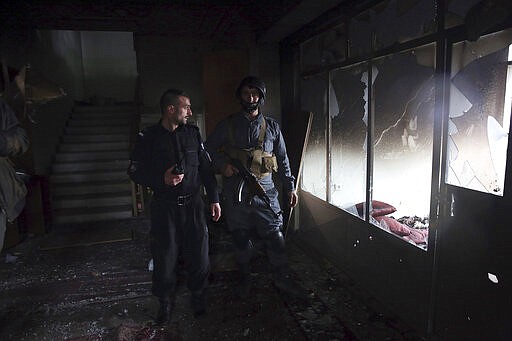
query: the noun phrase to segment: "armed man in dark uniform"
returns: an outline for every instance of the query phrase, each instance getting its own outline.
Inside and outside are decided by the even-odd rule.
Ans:
[[[140,133],[132,154],[128,174],[134,182],[151,188],[154,192],[151,204],[151,248],[154,264],[152,292],[159,300],[160,305],[156,320],[157,324],[163,324],[170,321],[176,284],[176,266],[179,254],[183,256],[187,273],[187,286],[191,292],[191,306],[195,316],[203,315],[206,311],[206,304],[203,290],[206,286],[210,270],[208,240],[208,232],[204,209],[201,184],[204,184],[210,204],[211,218],[217,222],[221,214],[217,185],[209,157],[203,146],[199,130],[196,126],[186,124],[187,120],[192,114],[189,96],[180,90],[171,89],[164,92],[160,99],[161,117],[159,123],[148,128]]]
[[[254,230],[264,241],[268,258],[275,271],[274,283],[278,289],[297,296],[304,296],[306,292],[290,278],[285,248],[285,243],[282,231],[283,220],[277,192],[271,174],[276,171],[283,185],[289,207],[295,207],[298,199],[294,183],[295,179],[291,172],[284,140],[277,122],[261,113],[260,109],[264,102],[266,94],[266,85],[259,79],[250,75],[242,80],[236,91],[236,96],[241,102],[241,111],[228,117],[219,123],[205,144],[213,160],[214,168],[223,175],[223,208],[228,226],[232,233],[236,259],[239,267],[241,278],[238,294],[243,298],[247,297],[251,289],[250,270],[250,262],[253,251],[253,245],[251,241],[251,234]]]

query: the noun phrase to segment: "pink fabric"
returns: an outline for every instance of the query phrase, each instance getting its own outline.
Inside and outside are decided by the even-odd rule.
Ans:
[[[405,240],[414,242],[416,244],[426,244],[428,237],[428,229],[420,229],[408,227],[408,226],[399,222],[393,218],[385,216],[375,217],[375,218],[383,227],[387,227],[390,231],[397,235],[402,236]]]
[[[417,244],[426,244],[428,237],[428,229],[411,229],[411,233],[405,237],[404,236],[405,239],[410,240]]]
[[[422,229],[412,228],[405,224],[401,223],[395,219],[385,215],[393,213],[397,210],[395,207],[384,202],[373,200],[372,203],[372,209],[371,214],[379,223],[383,227],[389,229],[393,233],[404,238],[405,240],[410,241],[416,244],[426,244],[428,237],[428,229]],[[363,208],[365,203],[359,203],[355,205],[360,216],[362,216]]]
[[[395,207],[387,203],[376,200],[372,200],[372,207],[371,216],[373,217],[377,217],[386,215],[392,213],[396,211]],[[365,203],[362,202],[355,205],[358,212],[361,217],[363,214],[363,208],[365,204]]]
[[[408,236],[411,232],[412,229],[404,224],[401,223],[394,219],[394,218],[386,216],[380,216],[374,218],[382,225],[380,226],[386,227],[392,232],[400,236]]]

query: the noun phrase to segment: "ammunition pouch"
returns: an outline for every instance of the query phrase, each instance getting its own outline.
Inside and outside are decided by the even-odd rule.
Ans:
[[[258,148],[252,149],[242,149],[229,146],[225,146],[224,151],[230,158],[234,159],[238,159],[242,164],[247,165],[251,172],[255,175],[257,179],[260,179],[271,174],[273,172],[277,172],[278,167],[276,157],[271,153],[265,152]]]
[[[277,171],[277,162],[276,158],[273,154],[265,152],[260,149],[255,149],[250,152],[252,160],[250,169],[253,174],[259,179],[260,179],[270,174],[274,171]]]

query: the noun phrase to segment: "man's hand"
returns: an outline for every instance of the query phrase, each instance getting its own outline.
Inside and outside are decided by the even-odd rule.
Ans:
[[[223,170],[222,171],[223,176],[227,177],[228,178],[234,175],[239,173],[239,170],[230,163],[226,163]]]
[[[296,192],[297,191],[292,191],[288,193],[289,202],[288,203],[291,208],[295,207],[297,205],[298,201],[298,196]]]
[[[219,203],[211,203],[210,206],[212,220],[216,222],[220,219],[221,213],[221,208]]]
[[[179,184],[183,179],[184,178],[184,174],[175,174],[172,172],[175,167],[175,166],[170,167],[172,168],[167,169],[164,175],[164,180],[165,184],[171,186],[175,186]]]

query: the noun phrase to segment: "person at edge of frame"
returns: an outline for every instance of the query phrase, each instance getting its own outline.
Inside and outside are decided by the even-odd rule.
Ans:
[[[27,193],[27,189],[25,184],[18,176],[11,158],[18,156],[26,152],[29,146],[29,142],[26,131],[22,128],[15,113],[12,109],[2,97],[0,97],[0,252],[3,248],[7,226],[7,221],[11,222],[15,220],[21,212],[25,204],[25,197]]]
[[[134,182],[151,188],[153,192],[150,210],[151,221],[150,238],[150,246],[154,264],[152,280],[152,294],[158,298],[160,305],[155,321],[159,325],[170,323],[176,286],[176,263],[181,252],[187,274],[187,286],[191,293],[191,307],[196,318],[206,314],[206,302],[204,290],[207,285],[210,271],[208,237],[208,231],[201,191],[204,184],[210,205],[211,219],[217,222],[221,215],[216,179],[211,166],[211,159],[204,148],[198,127],[187,123],[188,118],[192,116],[190,97],[180,89],[169,89],[162,94],[160,102],[161,118],[158,123],[140,132],[131,156],[128,174]]]
[[[255,232],[264,242],[268,259],[274,270],[274,284],[281,291],[299,298],[306,298],[307,292],[291,278],[285,248],[285,242],[282,231],[283,218],[278,198],[278,191],[275,187],[272,177],[272,172],[277,172],[288,196],[287,200],[289,207],[295,207],[298,199],[294,183],[295,179],[291,172],[284,139],[277,121],[263,115],[261,108],[266,96],[266,87],[263,81],[253,76],[247,76],[240,83],[235,94],[241,105],[241,110],[219,122],[205,143],[213,161],[214,169],[223,175],[222,205],[226,222],[232,234],[235,255],[240,275],[240,282],[236,292],[242,298],[248,297],[252,286],[250,263],[254,248],[250,233]],[[252,194],[246,183],[239,194],[242,178],[239,170],[233,163],[241,164],[256,177],[258,184],[262,187],[267,198],[266,202],[260,197]]]

